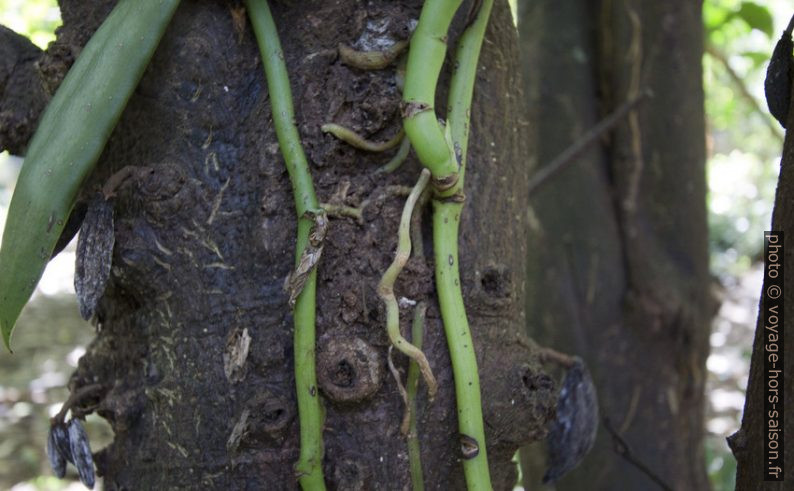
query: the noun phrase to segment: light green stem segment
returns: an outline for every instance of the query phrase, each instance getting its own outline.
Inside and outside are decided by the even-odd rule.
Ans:
[[[491,490],[482,414],[481,396],[477,362],[472,338],[467,319],[460,284],[460,277],[458,267],[458,248],[457,243],[461,204],[434,200],[433,226],[436,287],[454,375],[459,433],[476,441],[479,451],[475,457],[462,460],[468,491]]]
[[[298,237],[296,247],[296,266],[308,242],[312,221],[304,216],[305,212],[319,209],[307,161],[294,120],[294,114],[290,85],[278,34],[267,2],[263,0],[246,0],[245,4],[257,38],[264,65],[270,98],[273,119],[280,148],[291,180],[298,218]],[[301,485],[304,490],[325,490],[322,468],[323,453],[322,436],[323,417],[317,389],[315,355],[315,314],[316,268],[310,274],[301,293],[297,299],[294,310],[294,342],[296,389],[300,424],[300,455],[296,470]]]
[[[447,339],[454,376],[460,436],[466,441],[463,464],[468,491],[485,491],[491,488],[483,421],[479,378],[476,356],[466,314],[460,283],[458,247],[458,234],[463,204],[463,187],[469,130],[470,110],[479,54],[494,0],[483,0],[475,20],[464,32],[459,40],[454,63],[455,69],[451,81],[448,102],[448,123],[454,148],[458,150],[461,160],[460,176],[454,186],[448,192],[462,199],[456,200],[434,200],[433,224],[436,283],[443,322]],[[476,441],[477,451],[471,452],[470,443]]]
[[[0,329],[7,349],[15,322],[39,280],[64,227],[80,188],[100,157],[107,141],[148,64],[178,5],[179,0],[120,0],[83,49],[44,111],[30,144],[9,208],[0,255]]]
[[[418,420],[416,397],[419,374],[419,367],[412,359],[409,363],[406,385],[407,402],[409,419],[409,425],[407,439],[411,479],[413,491],[424,491],[423,472],[421,458],[420,444],[418,436],[417,420]],[[421,350],[423,342],[425,316],[427,307],[426,302],[421,302],[415,307],[412,329],[411,341],[417,348]]]
[[[409,195],[404,206],[398,231],[398,244],[394,260],[383,275],[378,286],[378,292],[386,307],[387,323],[387,333],[393,345],[412,360],[416,361],[427,384],[430,398],[434,397],[437,391],[437,383],[428,361],[423,352],[404,338],[400,333],[399,318],[399,306],[393,290],[396,279],[410,256],[411,250],[410,225],[413,208],[429,180],[430,174],[427,169],[423,169],[419,179]]]
[[[462,191],[466,167],[468,138],[469,134],[471,105],[480,51],[493,4],[493,0],[483,0],[479,11],[474,20],[462,34],[459,40],[453,63],[454,72],[450,82],[450,88],[448,98],[448,124],[451,129],[451,135],[454,148],[459,150],[461,162],[458,181],[452,191],[456,192]]]
[[[452,18],[463,0],[426,0],[423,7],[417,27],[412,36],[406,69],[406,75],[403,93],[405,130],[420,160],[431,172],[435,183],[441,182],[443,187],[448,183],[454,183],[459,165],[452,145],[438,121],[434,108],[435,95],[439,74],[445,58],[447,47],[447,34]]]

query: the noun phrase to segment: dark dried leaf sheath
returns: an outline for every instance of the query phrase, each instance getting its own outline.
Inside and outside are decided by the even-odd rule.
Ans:
[[[78,240],[74,283],[82,317],[87,320],[93,317],[98,303],[104,292],[107,281],[110,275],[114,242],[114,213],[112,203],[98,195],[89,205],[83,223]]]
[[[50,429],[50,433],[53,437],[53,442],[57,451],[64,457],[67,462],[73,462],[67,424],[55,423]]]
[[[69,421],[69,440],[74,464],[78,471],[79,476],[82,483],[89,488],[93,489],[95,482],[95,476],[93,459],[87,435],[81,421],[74,418]]]
[[[576,358],[575,362],[567,372],[558,398],[557,417],[553,423],[547,439],[549,455],[549,467],[543,479],[544,483],[554,482],[566,473],[576,467],[592,447],[596,439],[599,417],[596,391],[589,372],[580,359]]]
[[[47,451],[48,459],[55,475],[59,478],[63,478],[65,475],[67,459],[60,449],[57,440],[59,438],[59,434],[56,430],[57,426],[52,426],[48,432]],[[68,438],[68,434],[64,431],[61,433]]]
[[[327,217],[324,211],[316,212],[307,211],[305,217],[314,221],[309,236],[309,241],[300,258],[299,263],[295,270],[290,274],[285,283],[285,288],[289,293],[289,307],[293,309],[298,297],[302,291],[311,272],[318,263],[321,257],[324,245],[324,239],[327,232],[328,224]]]

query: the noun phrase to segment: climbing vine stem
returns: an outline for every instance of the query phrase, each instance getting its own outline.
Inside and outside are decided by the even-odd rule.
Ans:
[[[273,120],[279,145],[291,180],[298,219],[298,235],[296,247],[296,267],[309,241],[309,236],[313,222],[306,213],[319,211],[319,204],[315,194],[307,160],[301,145],[296,125],[288,76],[277,31],[267,2],[263,0],[246,0],[245,4],[257,38],[266,74]],[[303,490],[325,490],[322,470],[323,451],[322,440],[323,417],[317,389],[315,353],[315,317],[316,269],[312,269],[294,306],[294,342],[295,372],[300,428],[300,456],[295,470]]]
[[[407,438],[410,472],[413,491],[424,491],[423,471],[422,467],[420,445],[417,424],[418,419],[416,397],[420,371],[417,363],[411,359],[409,363],[406,386],[406,400],[407,405],[406,412],[407,420],[403,424],[403,433],[407,432]],[[424,324],[427,307],[426,302],[420,302],[415,308],[412,329],[411,341],[418,349],[422,349],[424,330]],[[407,421],[407,427],[404,426]]]
[[[490,490],[491,486],[483,421],[477,362],[465,309],[460,282],[458,252],[458,232],[463,205],[463,187],[467,158],[467,149],[470,124],[471,105],[479,55],[494,0],[483,0],[476,17],[460,37],[453,64],[455,68],[451,79],[448,100],[448,126],[451,131],[453,146],[460,159],[461,165],[459,178],[450,191],[455,199],[434,199],[433,226],[436,280],[440,307],[454,373],[464,472],[469,490]],[[477,451],[467,452],[467,443],[475,441]]]
[[[477,361],[462,294],[459,271],[458,234],[464,199],[463,188],[472,96],[479,55],[493,0],[483,0],[475,17],[460,37],[453,64],[454,68],[450,84],[447,125],[443,132],[434,112],[430,110],[445,49],[446,34],[451,18],[461,2],[450,0],[426,0],[409,53],[404,100],[405,129],[421,161],[433,174],[436,193],[433,200],[433,233],[436,287],[454,375],[461,450],[468,490],[491,490],[486,448]],[[454,170],[450,164],[450,155],[454,160]]]
[[[405,388],[406,392],[406,409],[401,426],[401,432],[405,435],[409,435],[409,447],[412,438],[409,433],[411,426],[416,424],[415,414],[416,410],[416,394],[418,386],[419,366],[414,360],[410,360]],[[424,301],[420,301],[414,309],[414,314],[412,323],[411,340],[420,350],[423,342],[424,323],[428,304]],[[418,437],[414,428],[414,436]]]
[[[455,192],[462,191],[467,158],[467,148],[470,125],[471,104],[480,51],[493,4],[493,0],[483,0],[476,17],[462,34],[459,40],[453,63],[454,71],[450,83],[450,88],[448,96],[448,124],[451,129],[451,137],[454,149],[458,152],[461,163],[458,180],[455,188],[451,190]]]
[[[454,185],[458,177],[459,165],[448,133],[442,127],[438,120],[433,106],[439,74],[444,61],[447,49],[447,34],[452,18],[463,0],[426,0],[423,7],[416,29],[412,36],[408,56],[403,94],[403,110],[404,128],[420,160],[432,173],[434,187],[441,192]]]

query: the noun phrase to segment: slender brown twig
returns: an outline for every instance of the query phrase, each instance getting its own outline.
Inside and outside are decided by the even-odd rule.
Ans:
[[[733,68],[725,55],[717,47],[710,43],[706,43],[705,51],[710,56],[721,64],[731,81],[738,91],[740,96],[750,104],[753,112],[765,115],[768,113],[756,97],[751,94],[744,81]],[[763,117],[774,138],[782,145],[784,137],[776,123],[768,117]]]
[[[63,423],[65,419],[67,412],[88,397],[102,389],[102,384],[91,384],[79,388],[72,392],[68,398],[63,404],[60,410],[51,420],[53,422]]]
[[[611,130],[638,104],[646,97],[650,97],[650,92],[644,91],[627,101],[593,127],[585,134],[534,175],[528,186],[530,195],[542,185],[576,160],[580,155],[605,134]]]
[[[576,363],[577,357],[563,353],[547,347],[543,347],[539,349],[541,363],[552,362],[564,368],[570,368]]]
[[[605,428],[612,438],[615,452],[625,460],[639,470],[658,485],[663,491],[673,491],[673,488],[654,472],[643,462],[634,456],[629,446],[625,441],[612,426],[610,420],[605,416],[602,421]]]

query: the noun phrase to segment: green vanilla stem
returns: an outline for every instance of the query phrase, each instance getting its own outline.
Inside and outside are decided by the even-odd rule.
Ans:
[[[474,20],[462,34],[459,40],[453,63],[454,70],[450,83],[450,88],[448,96],[448,124],[451,128],[451,135],[454,148],[459,150],[461,162],[458,181],[455,187],[455,192],[462,191],[467,159],[467,149],[470,126],[470,119],[471,105],[480,51],[493,4],[493,0],[484,0]]]
[[[463,0],[427,0],[424,4],[416,29],[412,36],[409,50],[403,94],[403,113],[405,130],[422,164],[430,170],[436,187],[442,189],[449,187],[456,182],[459,165],[453,147],[444,130],[438,121],[434,108],[436,89],[439,76],[447,51],[447,34],[452,18]]]
[[[423,472],[421,460],[421,455],[417,424],[418,419],[416,399],[419,375],[419,367],[412,359],[409,363],[406,385],[407,410],[409,421],[407,440],[412,491],[424,491]],[[423,342],[425,316],[427,308],[426,302],[421,302],[415,307],[412,329],[411,341],[417,348],[421,350]]]
[[[304,213],[319,209],[306,157],[301,145],[294,114],[290,85],[277,30],[267,2],[262,0],[246,0],[245,4],[258,41],[267,80],[273,119],[280,148],[291,180],[298,219],[298,235],[296,247],[296,266],[307,244],[312,222]],[[303,490],[325,490],[325,485],[322,470],[323,451],[322,438],[323,419],[316,379],[315,344],[315,320],[316,268],[310,274],[301,293],[298,297],[294,309],[294,349],[297,398],[300,426],[300,457],[295,469]]]
[[[434,252],[436,265],[435,274],[439,303],[450,354],[454,377],[459,433],[477,442],[478,452],[474,457],[462,460],[468,490],[491,490],[483,423],[480,386],[476,356],[462,296],[458,266],[458,248],[457,243],[461,204],[434,200],[433,227]]]
[[[436,282],[440,307],[454,374],[459,429],[463,458],[464,473],[469,491],[492,490],[490,479],[483,420],[479,377],[476,356],[466,314],[460,281],[458,247],[458,234],[463,204],[463,189],[470,121],[470,110],[479,54],[494,0],[484,0],[476,17],[459,39],[454,63],[455,69],[451,79],[448,103],[448,122],[454,147],[460,153],[461,167],[458,180],[449,191],[458,199],[434,199],[433,230]]]

